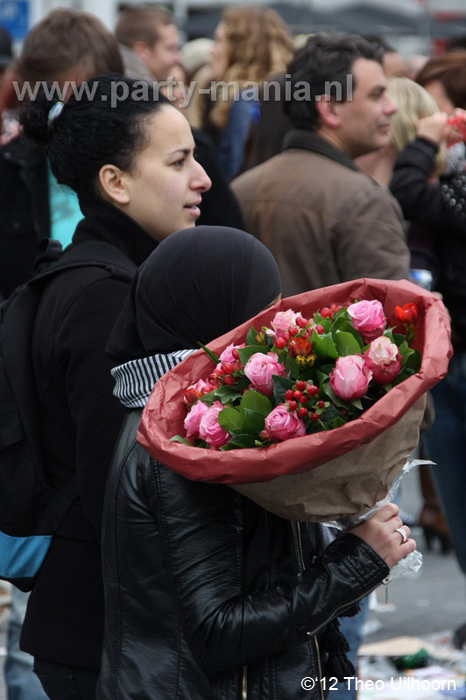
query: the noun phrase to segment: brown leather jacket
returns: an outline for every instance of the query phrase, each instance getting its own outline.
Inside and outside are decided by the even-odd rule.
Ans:
[[[274,254],[281,272],[284,296],[363,277],[387,279],[399,279],[408,277],[409,255],[403,228],[401,209],[389,191],[359,170],[351,159],[315,133],[302,130],[292,130],[286,135],[283,152],[237,178],[231,185],[240,202],[244,217],[246,230],[258,237]]]

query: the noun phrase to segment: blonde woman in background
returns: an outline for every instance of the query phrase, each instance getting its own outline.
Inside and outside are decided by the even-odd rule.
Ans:
[[[215,38],[210,57],[210,70],[213,83],[204,107],[202,118],[202,129],[212,137],[218,148],[221,162],[227,177],[231,178],[239,171],[244,155],[244,146],[259,98],[259,87],[271,73],[284,72],[293,54],[293,41],[285,23],[274,10],[269,8],[244,6],[227,8],[215,32]]]
[[[410,79],[402,77],[389,80],[388,85],[388,92],[398,106],[398,111],[391,117],[390,144],[383,148],[360,158],[356,161],[362,170],[373,177],[382,185],[388,187],[392,177],[396,159],[406,145],[410,142],[415,140],[420,120],[439,113],[439,109],[435,101],[425,89]],[[435,157],[435,170],[431,176],[440,174],[445,166],[446,158],[446,148],[444,143]]]

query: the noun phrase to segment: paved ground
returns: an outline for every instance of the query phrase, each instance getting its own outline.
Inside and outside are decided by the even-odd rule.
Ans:
[[[384,601],[384,592],[379,590],[377,594],[378,608],[369,614],[369,628],[379,628],[366,635],[366,642],[378,641],[401,635],[416,636],[424,636],[454,629],[460,624],[466,621],[466,583],[452,554],[445,556],[436,551],[426,552],[421,532],[416,532],[419,550],[424,553],[424,564],[419,574],[392,581],[389,586],[389,601],[395,608],[390,611],[383,612],[379,609]],[[419,508],[419,498],[416,474],[409,474],[404,483],[401,504],[407,510],[416,514]],[[0,628],[0,647],[5,646],[5,625]],[[6,700],[2,677],[0,683],[0,700]]]

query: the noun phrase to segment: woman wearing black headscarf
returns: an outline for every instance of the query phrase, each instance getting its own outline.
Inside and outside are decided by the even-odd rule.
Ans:
[[[322,553],[322,527],[295,523],[274,516],[227,486],[190,481],[152,460],[135,439],[141,411],[156,380],[195,349],[232,329],[269,305],[280,295],[281,285],[276,263],[266,248],[252,236],[233,229],[200,227],[177,232],[162,242],[137,273],[130,294],[107,348],[112,358],[124,363],[112,371],[117,381],[115,393],[130,411],[123,426],[107,486],[102,532],[106,614],[103,662],[97,697],[101,700],[281,700],[321,698],[336,680],[334,674],[354,676],[354,668],[345,664],[345,642],[334,619],[381,582],[398,558],[399,541],[392,532],[401,525],[394,506],[387,506],[373,519],[335,541]]]

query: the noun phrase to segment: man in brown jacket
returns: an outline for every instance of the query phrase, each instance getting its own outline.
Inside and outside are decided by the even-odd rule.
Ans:
[[[267,245],[276,258],[282,276],[284,296],[361,277],[396,279],[408,277],[409,257],[403,229],[401,211],[393,196],[355,166],[354,159],[388,144],[391,115],[396,112],[396,106],[386,91],[387,82],[381,64],[381,49],[358,36],[334,32],[322,32],[311,36],[290,65],[286,79],[283,103],[293,127],[285,136],[283,152],[242,175],[233,182],[233,188],[241,204],[247,230]]]

